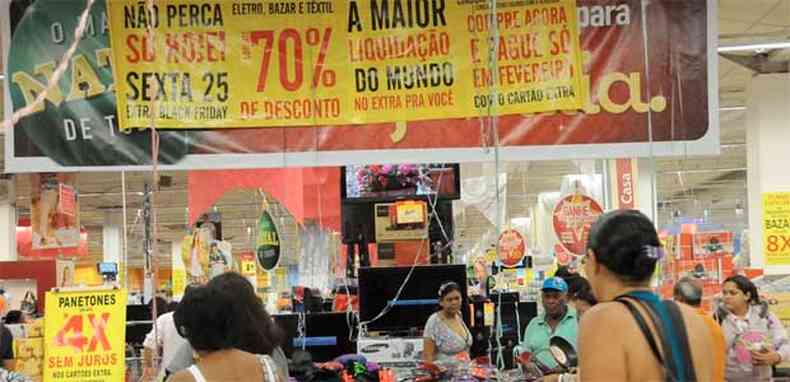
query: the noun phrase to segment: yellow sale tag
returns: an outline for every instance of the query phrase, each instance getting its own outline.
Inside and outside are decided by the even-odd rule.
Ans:
[[[241,273],[244,275],[255,275],[257,272],[257,265],[255,260],[253,258],[252,260],[248,259],[242,259],[241,262]]]
[[[494,323],[494,311],[495,313],[494,304],[492,303],[485,303],[484,306],[484,326],[492,326]]]

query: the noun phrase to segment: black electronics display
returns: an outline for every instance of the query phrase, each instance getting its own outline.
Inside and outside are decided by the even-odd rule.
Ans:
[[[342,355],[356,353],[356,343],[351,341],[351,336],[357,324],[352,315],[342,311],[342,313],[313,313],[304,315],[304,337],[299,336],[299,316],[295,314],[278,314],[272,315],[275,322],[286,334],[285,342],[282,347],[287,357],[291,358],[294,351],[304,346],[305,351],[310,353],[314,362],[329,362]]]
[[[438,302],[438,291],[440,286],[447,281],[454,281],[461,287],[462,306],[467,307],[467,293],[466,270],[465,265],[429,265],[427,266],[416,266],[412,275],[397,301],[393,301],[398,290],[409,273],[411,267],[376,267],[359,269],[359,293],[360,321],[364,322],[372,319],[389,306],[389,311],[377,320],[367,325],[368,331],[407,331],[417,329],[422,330],[428,318],[439,309]],[[462,309],[464,321],[469,324],[469,309]]]
[[[537,302],[519,302],[517,293],[502,293],[501,300],[499,294],[493,294],[487,299],[474,302],[472,309],[474,316],[473,325],[469,327],[473,335],[473,344],[470,350],[472,358],[479,356],[497,354],[496,349],[501,345],[503,350],[505,369],[515,368],[512,357],[506,355],[513,354],[513,348],[520,343],[519,332],[523,336],[530,321],[537,316]],[[499,316],[494,313],[494,320],[485,326],[485,304],[492,304],[499,309],[502,322],[502,335],[498,343],[496,338]]]
[[[139,304],[137,305],[126,305],[126,318],[127,322],[132,321],[152,321],[152,315],[151,308],[149,304]]]
[[[152,315],[150,305],[126,305],[126,317],[127,323],[125,331],[126,331],[126,343],[130,344],[136,347],[141,347],[145,337],[152,329]]]
[[[460,168],[458,164],[447,163],[435,164],[424,164],[417,164],[354,165],[343,167],[341,171],[341,195],[344,201],[373,202],[384,202],[408,199],[426,199],[430,197],[437,197],[441,199],[460,199]]]

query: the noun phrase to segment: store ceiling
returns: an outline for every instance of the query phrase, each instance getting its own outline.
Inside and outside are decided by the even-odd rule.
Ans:
[[[665,225],[674,213],[701,218],[707,209],[710,220],[733,228],[745,225],[747,212],[737,216],[735,209],[738,200],[746,208],[746,183],[745,110],[720,112],[722,149],[720,157],[677,157],[656,160],[660,222]],[[790,38],[790,0],[719,0],[719,23],[721,44],[753,42]],[[507,163],[508,177],[507,195],[508,218],[523,216],[535,204],[538,193],[559,190],[562,175],[583,173],[583,163],[570,161]],[[102,246],[101,232],[107,214],[119,213],[122,203],[120,173],[84,173],[79,175],[81,222],[88,230],[90,256],[84,262],[95,262],[101,260]],[[185,173],[163,173],[172,178],[172,183],[159,194],[160,237],[162,258],[166,263],[171,241],[179,241],[185,235],[186,221],[187,185]],[[260,212],[260,198],[255,191],[237,191],[224,196],[216,206],[222,216],[224,236],[230,239],[235,249],[249,248],[251,239],[247,232],[249,227],[253,227]],[[138,216],[142,201],[141,190],[151,174],[143,173],[127,173],[127,222],[130,263],[140,265],[142,228]],[[746,104],[746,90],[753,72],[724,58],[719,58],[719,94],[722,107],[740,107]],[[493,227],[477,212],[467,208],[463,221],[457,231],[467,249]],[[296,225],[283,208],[274,206],[274,216],[280,223],[286,262],[297,263]],[[17,204],[20,215],[29,214],[29,176],[17,176]]]

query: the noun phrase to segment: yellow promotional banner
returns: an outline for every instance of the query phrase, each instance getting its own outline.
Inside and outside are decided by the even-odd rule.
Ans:
[[[767,266],[783,266],[790,265],[790,192],[776,192],[774,193],[763,193],[763,250]]]
[[[496,8],[488,2],[439,0],[281,1],[237,2],[226,0],[157,0],[150,11],[140,0],[112,0],[107,2],[119,124],[122,129],[149,127],[152,118],[158,128],[210,128],[358,124],[503,115],[581,108],[585,94],[582,88],[582,62],[575,0],[496,0]]]
[[[191,242],[191,236],[188,235],[183,238],[181,243],[173,243],[173,247],[171,249],[171,265],[172,273],[171,271],[172,294],[173,299],[179,301],[183,298],[185,292],[187,281],[186,267],[183,261],[183,252],[186,248],[187,252],[189,245]]]
[[[125,289],[67,292],[47,292],[45,302],[46,311],[45,320],[44,382],[79,381],[101,381],[105,382],[124,381],[125,355],[126,306],[127,294]]]

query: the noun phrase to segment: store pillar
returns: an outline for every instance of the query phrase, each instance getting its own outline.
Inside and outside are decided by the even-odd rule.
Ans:
[[[0,252],[0,261],[16,261],[18,257],[16,247],[16,209],[14,204],[5,202],[7,203],[0,203],[0,242],[4,243]]]
[[[0,261],[16,261],[18,257],[16,245],[16,226],[17,226],[15,185],[14,178],[8,179],[0,179],[0,188],[5,189],[6,193],[0,196],[0,243],[3,243],[0,249]]]
[[[775,265],[766,260],[763,251],[763,215],[762,194],[769,192],[790,192],[790,172],[787,168],[787,157],[790,144],[790,74],[783,74],[765,74],[753,76],[748,91],[746,133],[747,155],[747,181],[749,221],[750,232],[749,239],[750,267],[764,269],[766,274],[784,274],[790,272],[790,265]]]

